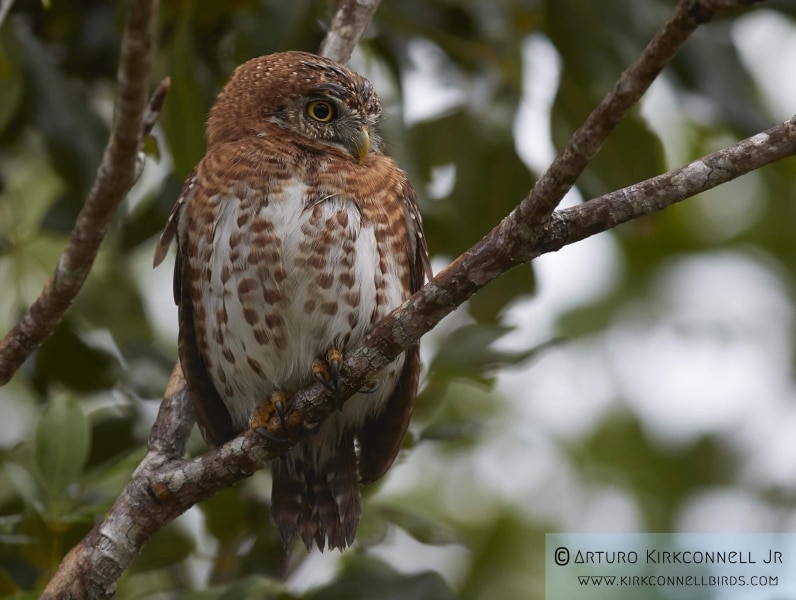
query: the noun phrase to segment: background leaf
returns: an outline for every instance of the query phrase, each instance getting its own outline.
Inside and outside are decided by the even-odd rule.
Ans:
[[[51,495],[56,498],[64,494],[68,485],[74,482],[79,478],[88,456],[90,447],[90,431],[89,422],[77,400],[66,394],[54,394],[42,415],[36,434],[36,462],[39,473]]]
[[[420,600],[440,600],[455,599],[454,594],[437,574],[427,572],[409,576],[400,574],[384,563],[375,559],[361,556],[346,562],[343,578],[332,584],[316,591],[307,597],[311,600],[363,600],[371,598],[374,590],[379,590],[379,597],[385,600],[401,600],[409,598]]]

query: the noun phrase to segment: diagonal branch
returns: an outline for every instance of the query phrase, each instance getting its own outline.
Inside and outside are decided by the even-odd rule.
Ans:
[[[66,248],[41,293],[16,325],[0,342],[0,385],[7,383],[22,364],[54,331],[84,283],[118,206],[134,182],[137,174],[137,157],[141,140],[145,134],[142,123],[146,108],[151,62],[152,32],[157,3],[153,0],[132,1],[125,28],[118,79],[118,98],[115,111],[113,132],[105,150],[91,189],[79,214]],[[155,95],[149,110],[156,114],[169,86],[163,83]]]

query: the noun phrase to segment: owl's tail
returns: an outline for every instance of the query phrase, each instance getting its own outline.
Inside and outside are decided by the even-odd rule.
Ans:
[[[357,460],[353,439],[344,436],[334,455],[321,467],[315,467],[300,457],[303,445],[274,460],[272,467],[273,482],[271,502],[272,518],[281,535],[283,544],[287,549],[298,536],[310,551],[313,541],[322,552],[325,548],[342,550],[353,543],[361,514],[361,501]]]

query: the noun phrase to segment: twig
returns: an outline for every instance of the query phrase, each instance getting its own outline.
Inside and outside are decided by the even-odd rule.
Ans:
[[[156,4],[155,0],[132,1],[126,27],[118,78],[119,93],[115,112],[113,132],[104,153],[91,189],[79,214],[67,245],[55,269],[40,294],[17,324],[0,342],[0,385],[7,383],[23,363],[44,340],[52,334],[84,283],[118,206],[134,182],[137,174],[137,156],[143,134],[142,122],[147,102],[148,84],[151,64],[152,26]],[[150,112],[157,112],[156,104],[162,101],[168,85],[161,84],[150,106]]]
[[[349,59],[357,43],[378,7],[380,0],[341,0],[338,10],[324,39],[321,44],[319,54],[336,61],[346,63]]]
[[[150,134],[159,117],[161,109],[165,100],[171,85],[171,81],[170,77],[165,77],[159,84],[151,96],[143,114],[141,124],[141,137],[143,138]]]

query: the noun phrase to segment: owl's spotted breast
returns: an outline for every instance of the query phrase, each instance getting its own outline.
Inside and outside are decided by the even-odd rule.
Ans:
[[[191,296],[200,299],[200,312],[209,318],[196,323],[199,341],[213,383],[224,399],[237,432],[245,428],[253,408],[276,390],[296,391],[312,382],[307,366],[333,344],[344,350],[359,342],[373,324],[408,297],[409,269],[397,260],[395,250],[408,238],[404,221],[397,224],[400,231],[390,230],[389,205],[372,206],[374,198],[356,201],[329,185],[314,193],[303,179],[295,178],[263,191],[245,185],[236,191],[211,195],[203,206],[194,201],[185,212],[186,226],[205,233],[188,239],[188,269],[198,275],[191,278]],[[376,413],[386,399],[377,393],[364,402],[350,401],[343,412],[342,419],[360,425],[365,414],[348,415],[351,406]],[[391,368],[392,380],[381,387],[388,392],[393,389],[396,367]]]

